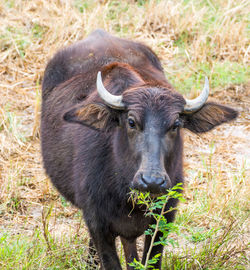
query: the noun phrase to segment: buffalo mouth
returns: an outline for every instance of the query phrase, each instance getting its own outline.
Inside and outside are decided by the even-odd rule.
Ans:
[[[136,190],[143,193],[148,193],[151,195],[149,196],[155,198],[157,197],[165,194],[169,191],[168,190],[167,188],[142,188],[140,185],[139,187],[136,185],[132,185],[132,189]]]

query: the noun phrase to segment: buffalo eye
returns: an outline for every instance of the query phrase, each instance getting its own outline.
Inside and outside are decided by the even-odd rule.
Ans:
[[[172,127],[172,130],[175,131],[181,126],[181,121],[178,119],[176,119]]]
[[[136,126],[135,120],[131,118],[128,118],[128,124],[131,129],[134,129]]]

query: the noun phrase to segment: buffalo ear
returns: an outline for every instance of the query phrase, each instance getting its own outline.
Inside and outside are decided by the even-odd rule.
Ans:
[[[204,105],[200,110],[196,112],[191,114],[187,114],[183,115],[184,123],[184,128],[186,128],[195,133],[201,133],[206,132],[223,123],[229,122],[230,121],[234,119],[238,116],[238,112],[232,108],[222,105],[211,102],[208,102],[204,104]]]
[[[114,126],[117,126],[119,122],[117,115],[117,113],[114,113],[113,110],[103,104],[92,103],[83,106],[74,108],[69,111],[65,113],[63,117],[65,121],[73,123],[78,123],[87,126],[96,130],[108,130]]]

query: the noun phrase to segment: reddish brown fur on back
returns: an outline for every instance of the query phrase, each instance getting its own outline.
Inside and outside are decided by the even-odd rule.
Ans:
[[[109,76],[108,74],[112,73],[113,69],[114,71],[115,69],[116,73],[118,68],[121,75],[130,73],[131,74],[133,75],[136,80],[141,81],[143,81],[142,80],[141,76],[137,70],[132,67],[132,66],[125,63],[115,62],[114,62],[107,65],[102,68],[102,75],[103,73],[105,77],[107,74],[109,78]]]
[[[137,86],[145,84],[145,82],[139,73],[131,66],[127,64],[115,62],[113,63],[103,67],[101,71],[102,73],[103,82],[105,86],[108,90],[109,91],[114,94],[122,94],[124,90],[125,90],[132,87],[137,87]]]

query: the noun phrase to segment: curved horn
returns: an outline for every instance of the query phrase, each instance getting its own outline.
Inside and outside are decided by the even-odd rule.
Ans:
[[[123,102],[122,101],[122,95],[116,96],[117,95],[113,95],[107,91],[107,90],[104,86],[102,82],[101,72],[99,71],[97,75],[97,80],[96,84],[97,86],[97,91],[99,95],[108,106],[115,109],[124,109],[125,106]]]
[[[200,109],[205,103],[208,97],[209,93],[209,82],[207,77],[205,77],[205,82],[204,87],[201,94],[196,98],[192,100],[186,99],[186,106],[185,104],[183,113],[191,113],[196,111]]]

